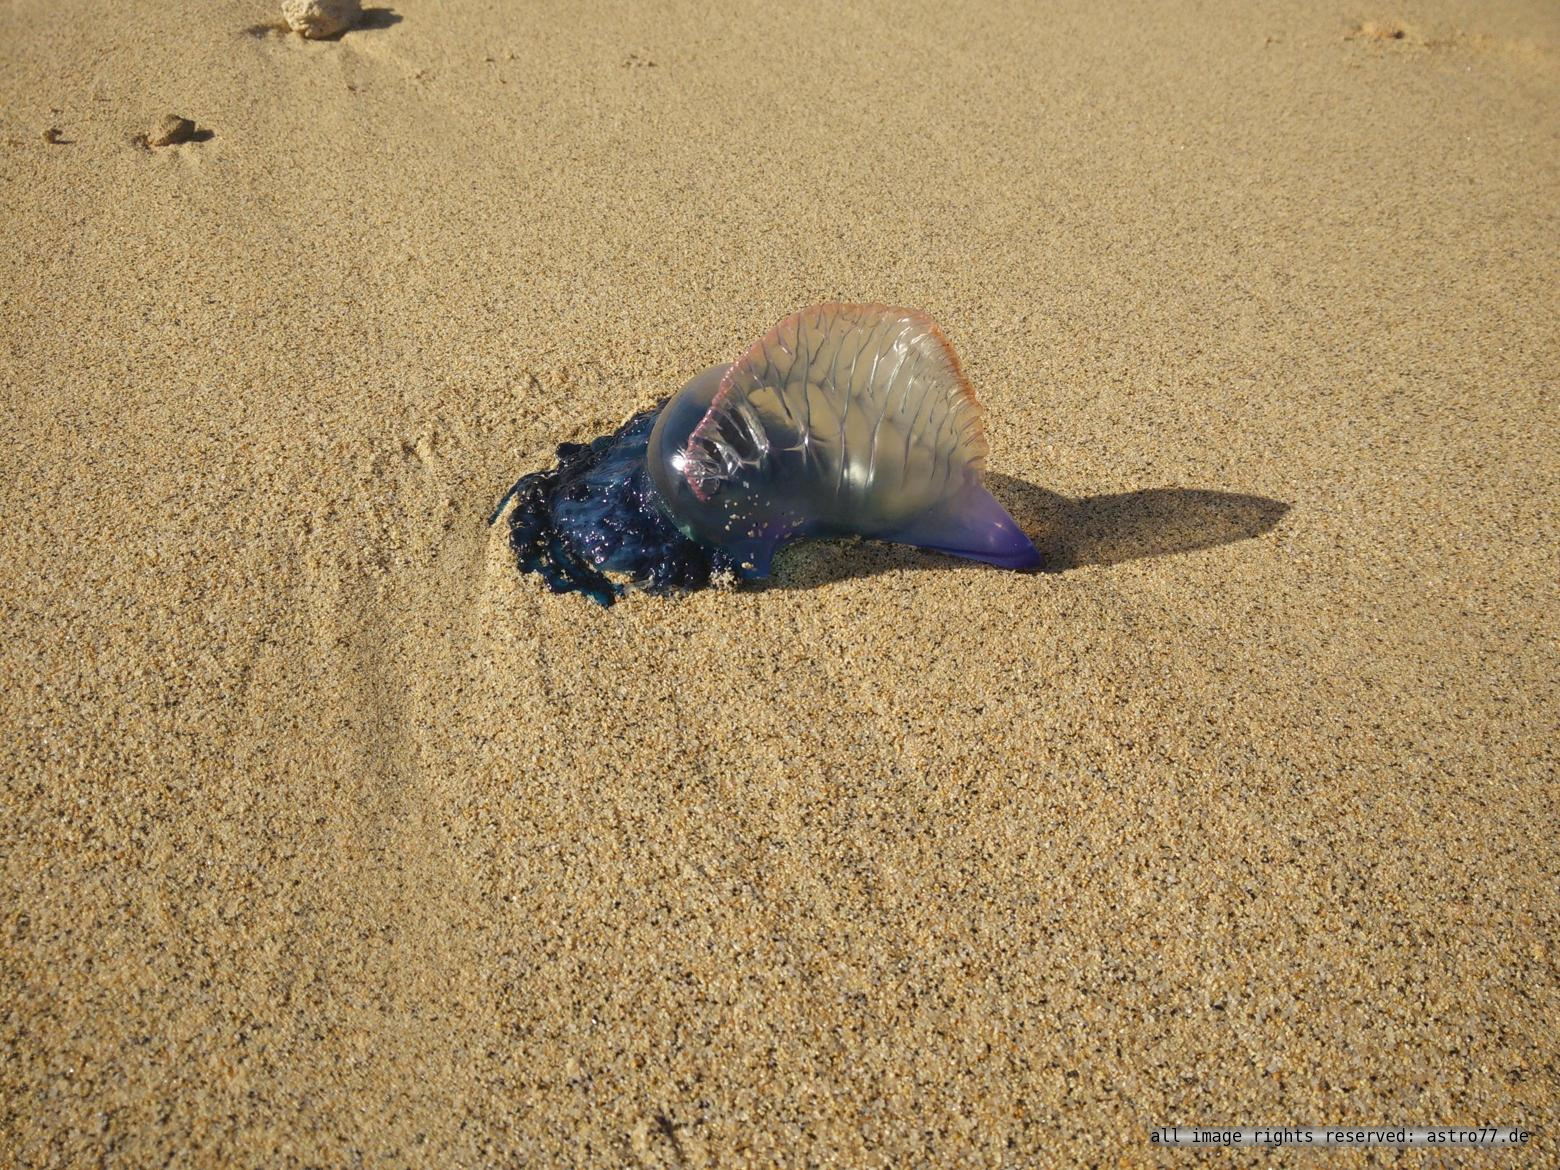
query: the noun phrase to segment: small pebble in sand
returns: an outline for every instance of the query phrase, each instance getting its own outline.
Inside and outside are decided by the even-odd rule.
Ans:
[[[196,126],[193,120],[170,114],[162,118],[157,125],[147,132],[145,137],[148,146],[161,147],[179,144],[190,141],[196,133]]]
[[[64,144],[66,141],[63,136],[63,132],[57,127],[49,127],[42,132],[42,137],[44,142],[50,144]]]
[[[353,27],[360,19],[362,14],[360,0],[282,0],[282,14],[289,27],[306,38],[315,39],[332,37]]]
[[[1407,29],[1396,21],[1366,21],[1359,25],[1350,35],[1350,39],[1360,39],[1381,41],[1405,39]]]

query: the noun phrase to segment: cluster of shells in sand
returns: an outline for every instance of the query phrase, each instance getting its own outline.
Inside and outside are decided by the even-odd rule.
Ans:
[[[361,0],[282,0],[281,11],[288,29],[308,39],[322,39],[336,36],[356,26],[362,18]],[[168,114],[148,130],[133,136],[131,141],[144,149],[168,147],[198,140],[201,133],[192,119],[175,114]],[[43,132],[44,141],[52,145],[68,143],[59,128],[51,127]]]

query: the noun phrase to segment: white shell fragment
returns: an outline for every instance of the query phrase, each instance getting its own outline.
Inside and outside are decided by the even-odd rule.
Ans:
[[[358,23],[362,14],[360,0],[282,0],[282,15],[289,27],[306,38],[317,39],[332,37],[349,29]]]

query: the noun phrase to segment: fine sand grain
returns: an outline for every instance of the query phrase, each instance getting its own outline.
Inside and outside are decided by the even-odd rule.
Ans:
[[[1552,2],[1026,4],[516,4],[395,0],[334,41],[286,34],[275,5],[15,1],[0,11],[0,785],[0,1166],[864,1166],[1190,1163],[1146,1144],[1151,1124],[1514,1123],[1539,1131],[1534,1146],[1482,1166],[1557,1162],[1557,443],[1560,13]],[[835,298],[920,306],[945,327],[989,409],[991,487],[1064,572],[1021,576],[890,546],[809,545],[784,553],[770,588],[596,607],[519,577],[487,512],[516,475],[621,422],[801,306]],[[147,145],[170,110],[199,127],[190,141]]]

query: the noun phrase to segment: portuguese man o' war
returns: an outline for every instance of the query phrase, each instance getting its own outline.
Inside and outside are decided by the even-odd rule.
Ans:
[[[553,592],[582,592],[606,606],[631,588],[661,595],[703,587],[714,578],[753,580],[768,577],[776,550],[806,537],[854,536],[896,542],[1013,569],[1038,569],[1042,560],[1033,543],[980,482],[987,448],[980,405],[942,331],[919,310],[837,303],[810,307],[784,319],[731,364],[706,369],[656,408],[636,415],[611,436],[557,447],[557,467],[520,478],[492,515],[495,521],[510,502],[510,541],[522,571],[539,573]]]

